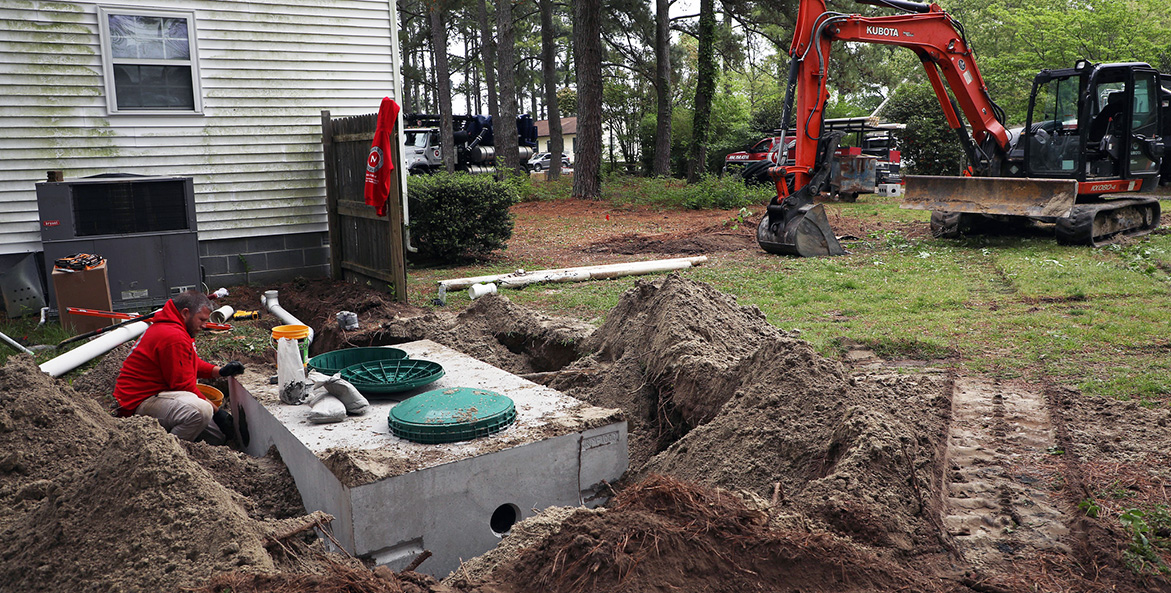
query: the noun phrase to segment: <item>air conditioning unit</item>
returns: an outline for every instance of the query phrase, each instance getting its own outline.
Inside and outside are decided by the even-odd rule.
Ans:
[[[160,306],[174,294],[201,286],[193,185],[191,177],[109,174],[85,178],[36,184],[45,263],[49,277],[56,259],[77,253],[97,254],[106,257],[111,296],[115,310],[129,310]],[[50,282],[50,302],[57,302]]]

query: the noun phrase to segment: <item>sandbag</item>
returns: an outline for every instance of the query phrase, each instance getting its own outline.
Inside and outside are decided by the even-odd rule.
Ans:
[[[320,394],[309,400],[310,410],[306,413],[306,418],[309,422],[317,424],[339,422],[346,418],[346,409],[344,404],[337,398],[331,395],[327,392],[321,391]]]
[[[324,388],[327,392],[336,397],[345,404],[346,412],[351,415],[362,415],[367,412],[370,406],[368,400],[349,382],[341,378],[340,373],[332,376],[327,376],[322,373],[310,371],[308,379],[313,381],[315,389]]]

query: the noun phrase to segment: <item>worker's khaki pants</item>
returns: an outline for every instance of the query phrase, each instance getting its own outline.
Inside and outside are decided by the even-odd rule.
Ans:
[[[213,444],[222,444],[226,438],[212,419],[215,410],[212,404],[195,393],[183,391],[166,391],[142,401],[135,411],[135,415],[146,415],[157,419],[168,432],[184,440],[193,441],[204,433],[204,439]]]

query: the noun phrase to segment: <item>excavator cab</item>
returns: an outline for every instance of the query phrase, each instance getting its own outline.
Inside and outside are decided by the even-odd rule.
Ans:
[[[930,209],[932,233],[939,237],[954,237],[1022,220],[1053,224],[1056,237],[1060,243],[1098,246],[1126,236],[1146,235],[1160,224],[1159,200],[1148,196],[1108,196],[1154,188],[1159,182],[1164,150],[1162,130],[1168,116],[1167,94],[1160,86],[1160,74],[1146,63],[1095,64],[1081,60],[1072,68],[1041,71],[1035,78],[1025,127],[1011,131],[1005,159],[978,177],[908,177],[904,208]]]
[[[1158,183],[1160,162],[1163,155],[1161,126],[1159,73],[1145,63],[1093,64],[1082,61],[1070,69],[1041,71],[1035,79],[1031,97],[1028,122],[1022,133],[1024,176],[1034,178],[1073,179],[1090,184],[1079,188],[1079,195],[1092,196],[1115,191],[1151,187]]]

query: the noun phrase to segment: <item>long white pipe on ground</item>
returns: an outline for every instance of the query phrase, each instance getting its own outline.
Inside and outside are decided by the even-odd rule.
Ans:
[[[308,332],[308,343],[311,344],[314,338],[314,332],[313,328],[302,322],[280,306],[278,298],[278,291],[274,290],[268,290],[261,297],[261,304],[272,314],[285,323],[291,325],[302,325],[309,327]]]
[[[143,334],[150,325],[144,321],[122,326],[105,333],[81,346],[43,363],[39,367],[41,371],[53,377],[59,377],[93,359],[106,353],[129,340],[135,339]]]
[[[439,281],[439,298],[444,301],[448,290],[459,290],[481,283],[498,283],[504,287],[515,287],[544,282],[572,282],[596,279],[604,279],[669,271],[688,268],[707,262],[707,256],[692,257],[611,264],[570,268],[530,271],[519,270],[513,273],[461,278]]]
[[[0,339],[19,351],[26,354],[33,354],[33,352],[5,334],[0,331]]]

